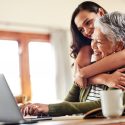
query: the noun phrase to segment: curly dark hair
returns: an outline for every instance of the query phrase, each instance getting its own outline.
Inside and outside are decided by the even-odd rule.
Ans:
[[[83,2],[80,4],[78,6],[74,11],[72,15],[70,28],[71,30],[72,38],[73,40],[71,46],[71,51],[70,56],[74,58],[76,58],[81,48],[86,45],[90,45],[91,43],[91,39],[88,38],[84,36],[83,35],[78,29],[74,21],[75,17],[79,14],[80,11],[85,10],[91,12],[98,13],[99,8],[102,8],[103,9],[105,13],[107,13],[106,10],[105,10],[99,5],[98,4],[91,1],[86,1],[84,2]]]

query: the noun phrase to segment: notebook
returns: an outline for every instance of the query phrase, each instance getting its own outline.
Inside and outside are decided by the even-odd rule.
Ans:
[[[31,118],[33,117],[26,119],[24,119],[23,115],[21,113],[19,108],[13,95],[9,87],[5,78],[3,74],[0,74],[0,122],[9,123],[13,124],[16,123],[33,123],[38,121],[47,120],[52,120],[52,118],[50,117],[42,117],[36,118],[38,117],[34,118],[36,117]]]

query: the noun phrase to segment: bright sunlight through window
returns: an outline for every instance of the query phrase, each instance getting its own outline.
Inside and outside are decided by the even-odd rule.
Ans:
[[[35,102],[41,102],[48,103],[52,102],[56,100],[56,95],[55,78],[55,60],[54,51],[51,44],[46,42],[41,42],[31,41],[29,44],[29,57],[30,71],[30,75],[32,91],[32,101]]]
[[[6,78],[9,85],[14,95],[20,95],[21,93],[20,79],[19,74],[19,58],[18,49],[18,45],[17,41],[9,40],[0,40],[0,73],[3,73],[5,75],[5,79]]]

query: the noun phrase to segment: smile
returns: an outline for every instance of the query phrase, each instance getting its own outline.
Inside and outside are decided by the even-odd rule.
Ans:
[[[94,51],[93,55],[94,54],[96,56],[102,55],[101,54],[101,52]]]

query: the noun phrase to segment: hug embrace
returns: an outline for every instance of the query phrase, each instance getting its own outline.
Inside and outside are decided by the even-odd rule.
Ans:
[[[38,115],[43,113],[52,116],[59,116],[76,114],[83,113],[83,114],[93,109],[101,107],[100,100],[100,94],[99,94],[101,90],[106,90],[110,88],[117,88],[125,90],[125,73],[124,75],[125,69],[124,67],[125,63],[125,48],[124,50],[125,44],[125,14],[118,12],[107,13],[105,9],[104,9],[99,5],[93,2],[89,1],[85,1],[78,6],[75,10],[72,15],[71,24],[71,30],[73,41],[71,47],[72,50],[71,55],[75,60],[74,63],[75,71],[75,77],[73,86],[69,92],[69,93],[63,102],[54,104],[29,103],[22,106],[21,111],[24,115]],[[91,62],[93,56],[93,62]],[[125,104],[125,98],[124,101]]]

